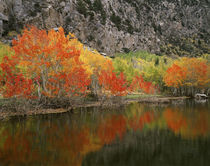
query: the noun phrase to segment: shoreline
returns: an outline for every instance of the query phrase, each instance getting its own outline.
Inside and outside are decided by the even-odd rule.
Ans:
[[[97,101],[88,101],[81,104],[76,104],[71,106],[67,108],[62,108],[52,109],[54,108],[43,109],[24,111],[19,111],[15,112],[9,111],[3,111],[3,113],[0,109],[0,120],[3,120],[11,117],[22,116],[29,116],[40,115],[53,114],[57,114],[69,112],[74,112],[75,109],[82,108],[99,107],[103,108],[114,107],[118,107],[127,105],[133,103],[139,103],[158,104],[169,104],[173,101],[181,100],[190,99],[190,97],[186,97],[184,96],[180,97],[176,97],[158,96],[151,96],[149,97],[144,97],[132,98],[124,97],[124,98],[119,100],[118,102],[112,101],[107,100],[103,102]]]

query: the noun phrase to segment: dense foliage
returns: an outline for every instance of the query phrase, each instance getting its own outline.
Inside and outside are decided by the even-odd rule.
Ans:
[[[119,72],[115,70],[111,59],[101,55],[96,51],[86,47],[77,40],[73,34],[65,35],[63,28],[59,28],[58,32],[51,30],[47,31],[38,29],[35,27],[24,28],[22,35],[16,40],[13,40],[13,44],[12,48],[5,46],[1,46],[1,61],[0,68],[1,66],[0,83],[0,93],[6,98],[12,98],[10,97],[28,99],[57,98],[61,98],[65,97],[70,99],[75,96],[84,96],[90,93],[92,93],[97,96],[124,96],[135,89],[142,90],[148,93],[154,92],[150,90],[151,83],[144,82],[143,77],[137,81],[138,76],[136,71],[132,73],[136,75],[133,77],[128,77],[123,73],[127,71]],[[134,89],[134,83],[136,87]]]
[[[14,55],[9,58],[8,56],[4,56],[1,66],[3,73],[1,76],[2,92],[5,97],[24,97],[29,98],[33,97],[42,96],[54,97],[55,96],[59,97],[64,95],[69,96],[83,94],[85,94],[88,86],[90,82],[88,75],[85,70],[82,66],[82,62],[79,60],[80,52],[72,45],[70,45],[69,41],[72,36],[65,36],[64,32],[61,27],[57,33],[53,29],[47,33],[45,30],[39,30],[34,27],[29,28],[31,29],[24,29],[23,34],[18,39],[13,41],[13,45]],[[23,90],[23,88],[27,90],[25,93]]]
[[[159,56],[143,51],[138,51],[134,53],[132,52],[125,54],[117,54],[115,59],[113,60],[114,68],[117,73],[123,72],[126,76],[128,83],[133,84],[136,78],[142,79],[140,84],[141,90],[144,90],[144,92],[153,92],[158,89],[153,87],[154,85],[158,86],[161,92],[165,92],[167,90],[172,90],[174,95],[187,95],[191,96],[200,91],[208,93],[210,82],[210,73],[209,62],[210,62],[208,54],[204,54],[201,58],[189,58],[185,57],[177,59],[173,59],[166,56]],[[142,80],[149,81],[148,83],[143,83],[145,82]],[[138,77],[135,76],[138,75]]]
[[[208,90],[210,82],[209,54],[205,54],[200,58],[181,58],[176,60],[163,56],[159,56],[142,51],[124,54],[117,54],[113,60],[107,57],[102,56],[95,50],[86,47],[76,39],[74,35],[70,33],[65,35],[63,28],[59,28],[58,32],[51,30],[40,30],[35,27],[24,28],[22,35],[18,36],[17,40],[13,40],[13,46],[11,47],[0,44],[0,93],[6,98],[21,98],[25,99],[44,98],[71,98],[77,96],[81,97],[91,93],[96,97],[103,96],[123,96],[134,92],[155,93],[167,90],[167,86],[175,92],[181,92],[175,94],[185,94],[192,95],[197,90]]]
[[[210,67],[206,60],[205,60],[201,58],[181,58],[179,59],[174,61],[173,65],[167,69],[166,73],[164,77],[164,81],[167,86],[177,88],[181,91],[179,92],[182,93],[193,94],[194,90],[198,89],[202,89],[209,88],[210,82]]]

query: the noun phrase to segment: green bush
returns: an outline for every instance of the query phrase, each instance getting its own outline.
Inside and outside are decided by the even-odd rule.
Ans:
[[[134,76],[137,74],[139,74],[139,73],[138,69],[135,69],[132,64],[131,61],[118,57],[114,59],[113,62],[115,70],[115,73],[116,71],[119,75],[122,71],[124,73],[128,82],[131,83],[131,80],[132,82]]]
[[[146,82],[147,81],[152,82],[157,85],[159,85],[160,89],[164,89],[164,85],[163,78],[168,67],[173,63],[173,59],[165,56],[158,56],[145,51],[136,51],[138,52],[133,52],[116,54],[115,58],[113,61],[116,73],[124,72],[126,76],[128,81],[131,82],[133,78],[136,74],[138,74],[142,75]]]
[[[12,48],[11,50],[10,46],[7,45],[2,43],[1,41],[0,44],[0,64],[1,64],[4,57],[6,56],[10,57],[13,53]],[[2,71],[0,67],[0,76]]]

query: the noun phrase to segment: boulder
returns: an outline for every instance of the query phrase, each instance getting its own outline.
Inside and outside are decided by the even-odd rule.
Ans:
[[[195,98],[198,99],[207,99],[209,97],[205,94],[203,94],[197,93],[196,95],[195,93]]]

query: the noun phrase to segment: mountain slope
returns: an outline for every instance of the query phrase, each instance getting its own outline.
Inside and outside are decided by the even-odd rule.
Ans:
[[[30,24],[36,25],[40,28],[44,28],[48,29],[63,26],[66,32],[73,32],[84,43],[89,46],[97,49],[110,55],[122,51],[133,51],[142,49],[159,54],[165,54],[173,56],[197,56],[206,53],[210,53],[210,0],[0,0],[0,12],[6,19],[0,18],[0,29],[5,37],[11,31],[15,31],[19,32],[25,25]]]

